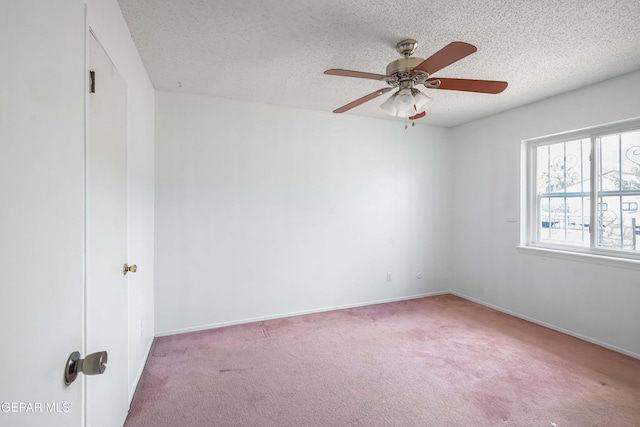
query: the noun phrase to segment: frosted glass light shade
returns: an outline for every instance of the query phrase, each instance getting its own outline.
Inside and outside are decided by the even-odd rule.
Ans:
[[[399,111],[405,111],[413,109],[415,100],[413,95],[411,89],[401,89],[397,94],[394,100],[394,104],[395,108]]]
[[[415,109],[416,113],[422,112],[427,108],[434,102],[433,99],[421,92],[414,88],[414,100]]]
[[[380,105],[380,108],[386,113],[390,115],[395,116],[397,115],[397,110],[394,104],[395,97],[397,96],[397,93],[389,97],[384,103]]]

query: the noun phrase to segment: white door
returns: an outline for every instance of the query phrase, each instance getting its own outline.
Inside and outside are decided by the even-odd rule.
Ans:
[[[64,383],[64,365],[70,353],[81,349],[83,341],[84,185],[85,105],[84,77],[85,63],[85,9],[82,2],[62,0],[21,0],[17,1],[0,1],[0,349],[0,427],[80,427],[83,409],[81,380],[67,387]]]
[[[118,427],[124,424],[128,409],[128,302],[127,277],[123,273],[123,267],[127,261],[127,86],[95,36],[90,34],[90,69],[94,74],[94,92],[89,95],[89,120],[87,144],[87,166],[86,297],[86,354],[107,350],[108,360],[104,374],[86,377],[86,407],[87,427]]]

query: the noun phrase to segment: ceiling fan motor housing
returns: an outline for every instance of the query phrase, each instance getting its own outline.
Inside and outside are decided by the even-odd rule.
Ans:
[[[403,57],[388,64],[386,68],[386,73],[388,76],[393,75],[397,73],[407,72],[412,70],[418,65],[424,61],[424,58],[414,57]]]
[[[394,77],[386,81],[393,86],[398,86],[402,88],[409,88],[413,87],[413,83],[414,77],[412,72],[415,67],[425,60],[422,58],[410,56],[414,53],[418,46],[417,40],[413,39],[405,39],[396,44],[396,51],[403,56],[403,57],[388,64],[386,68],[386,75]]]

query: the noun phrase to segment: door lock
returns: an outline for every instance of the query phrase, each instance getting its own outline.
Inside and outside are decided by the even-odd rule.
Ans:
[[[130,265],[124,264],[123,270],[123,274],[125,275],[129,272],[135,273],[137,270],[137,266],[136,264]]]
[[[80,353],[76,351],[70,354],[65,369],[65,384],[70,385],[77,377],[78,373],[83,373],[86,375],[96,375],[104,373],[106,369],[106,365],[108,358],[107,351],[97,352],[89,355],[82,359],[80,357]]]

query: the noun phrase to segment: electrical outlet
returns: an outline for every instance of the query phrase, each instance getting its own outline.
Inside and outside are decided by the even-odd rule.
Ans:
[[[391,282],[392,280],[392,274],[391,272],[387,272],[387,282]]]
[[[418,278],[416,279],[421,279],[422,277],[422,273],[420,272],[418,272],[416,276]]]

